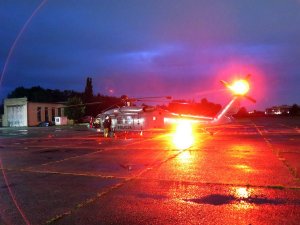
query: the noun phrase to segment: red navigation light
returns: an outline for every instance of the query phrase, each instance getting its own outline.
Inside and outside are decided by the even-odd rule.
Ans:
[[[249,84],[247,80],[239,80],[235,81],[231,86],[230,84],[230,89],[237,95],[245,95],[249,90],[250,89]]]

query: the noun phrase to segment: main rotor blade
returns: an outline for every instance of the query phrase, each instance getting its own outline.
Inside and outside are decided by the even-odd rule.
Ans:
[[[245,96],[247,99],[255,103],[257,102],[255,99],[249,96]]]
[[[223,80],[220,80],[220,81],[225,87],[230,89],[231,85],[227,82]]]
[[[251,76],[251,74],[247,74],[245,78],[244,79],[248,81],[249,81],[249,80]]]

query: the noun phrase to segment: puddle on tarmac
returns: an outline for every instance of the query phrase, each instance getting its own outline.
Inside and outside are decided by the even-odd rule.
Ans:
[[[240,198],[233,195],[232,195],[211,194],[203,197],[202,198],[184,199],[183,200],[187,202],[191,202],[199,204],[221,205],[228,204],[237,204],[242,202],[244,203],[260,205],[265,204],[273,205],[292,204],[300,205],[300,201],[291,201],[284,199],[277,198],[273,199],[265,197],[260,197],[256,196],[252,197],[253,196],[242,198]]]

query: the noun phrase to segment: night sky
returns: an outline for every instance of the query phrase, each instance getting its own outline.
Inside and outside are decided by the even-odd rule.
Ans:
[[[94,94],[99,93],[118,97],[124,94],[134,97],[171,95],[176,99],[186,99],[199,101],[203,98],[223,105],[230,100],[230,94],[226,92],[219,82],[220,78],[231,82],[235,78],[252,74],[250,95],[258,101],[256,105],[246,100],[242,104],[249,110],[254,109],[263,110],[267,107],[284,104],[300,104],[300,0],[143,0],[25,0],[0,0],[0,69],[1,73],[0,94],[1,99],[18,86],[30,87],[39,86],[52,89],[84,91],[87,76],[92,77]]]

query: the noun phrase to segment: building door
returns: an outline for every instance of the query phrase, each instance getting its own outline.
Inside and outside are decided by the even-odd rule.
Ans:
[[[10,127],[14,127],[27,126],[27,114],[25,105],[19,105],[15,106],[8,106],[7,108],[8,122],[8,126]]]

